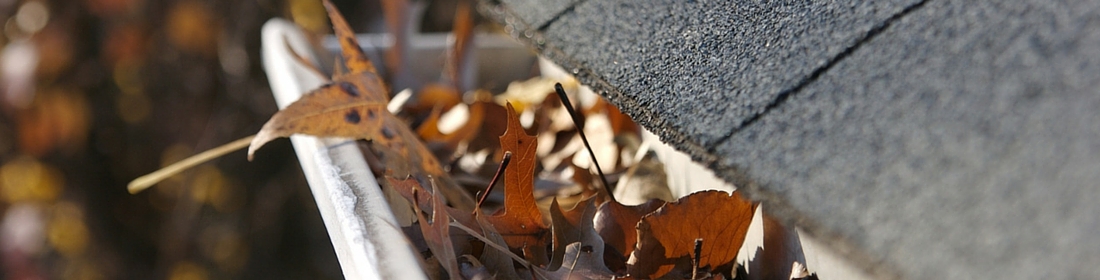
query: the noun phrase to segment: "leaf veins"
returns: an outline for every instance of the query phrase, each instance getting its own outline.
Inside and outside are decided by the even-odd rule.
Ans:
[[[528,257],[535,265],[546,264],[545,246],[548,242],[548,229],[538,208],[533,194],[534,180],[534,170],[537,160],[535,155],[537,146],[535,137],[527,134],[520,123],[514,108],[508,103],[507,108],[508,123],[506,131],[500,138],[502,150],[512,152],[515,156],[504,175],[505,199],[503,211],[495,215],[486,216],[486,219],[494,225],[504,238],[510,248],[522,248],[525,252],[530,251]]]

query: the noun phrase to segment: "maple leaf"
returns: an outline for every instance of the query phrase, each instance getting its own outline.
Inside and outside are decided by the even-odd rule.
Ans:
[[[463,209],[473,209],[473,198],[453,182],[437,160],[405,123],[387,110],[388,94],[384,83],[360,48],[350,28],[340,14],[330,2],[326,0],[324,5],[328,12],[341,47],[348,73],[335,75],[330,83],[307,93],[302,98],[276,113],[260,130],[249,145],[248,156],[251,161],[256,150],[272,140],[296,134],[305,134],[323,137],[344,137],[371,140],[371,148],[384,163],[387,173],[398,176],[416,176],[426,182],[425,175],[437,178],[438,189],[453,206]]]
[[[756,205],[740,197],[738,193],[728,193],[714,190],[694,193],[662,207],[656,211],[645,216],[637,226],[639,240],[630,260],[628,269],[631,276],[651,279],[665,276],[671,272],[681,274],[670,274],[690,277],[695,268],[711,270],[732,265],[747,233]],[[696,242],[701,242],[701,247],[696,254]],[[700,262],[692,264],[693,258],[697,258]]]
[[[505,132],[500,138],[501,148],[514,154],[514,160],[504,174],[505,198],[504,206],[501,212],[495,215],[485,216],[486,220],[493,224],[504,238],[510,248],[520,248],[527,252],[526,257],[537,265],[545,264],[545,247],[548,237],[547,233],[548,229],[538,208],[533,194],[534,178],[534,169],[537,162],[535,155],[537,143],[535,137],[527,134],[520,123],[514,108],[508,103],[507,108],[507,127]]]

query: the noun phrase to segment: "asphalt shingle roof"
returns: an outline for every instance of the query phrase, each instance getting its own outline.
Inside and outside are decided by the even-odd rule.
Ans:
[[[571,70],[585,83],[618,105],[635,120],[769,205],[777,214],[832,242],[833,246],[879,276],[897,274],[910,279],[1100,278],[1100,243],[1095,240],[1100,225],[1100,86],[1100,2],[1061,0],[968,1],[964,0],[855,1],[619,1],[607,0],[547,1],[503,0],[490,14],[545,56]]]

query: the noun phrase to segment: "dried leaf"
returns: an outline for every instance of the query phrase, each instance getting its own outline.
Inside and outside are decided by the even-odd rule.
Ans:
[[[546,273],[550,279],[614,279],[616,275],[605,266],[603,262],[604,249],[605,249],[603,242],[596,242],[587,243],[585,242],[577,242],[569,244],[566,249],[564,264],[557,270]]]
[[[437,83],[429,83],[420,88],[408,103],[404,104],[403,108],[412,114],[419,114],[433,110],[437,107],[441,107],[442,111],[450,110],[454,106],[462,102],[461,93],[449,85]]]
[[[601,204],[594,218],[594,225],[595,229],[603,239],[605,243],[618,252],[618,258],[610,259],[606,262],[611,269],[617,271],[625,268],[627,259],[634,250],[638,239],[636,228],[642,217],[665,205],[666,201],[651,200],[643,204],[627,206],[614,201],[609,201]]]
[[[800,269],[796,265],[805,260],[797,231],[784,225],[777,219],[759,207],[763,232],[763,249],[759,249],[753,259],[747,264],[749,271],[753,271],[753,278],[758,279],[787,279],[788,273]]]
[[[249,160],[253,158],[255,151],[271,140],[300,133],[320,136],[361,138],[386,142],[402,141],[394,138],[401,127],[383,127],[383,118],[394,118],[386,108],[388,97],[386,87],[375,69],[360,48],[353,32],[331,2],[325,0],[324,5],[333,23],[333,27],[340,42],[345,64],[350,73],[332,77],[333,82],[311,91],[294,103],[275,114],[263,127],[254,139],[248,150]]]
[[[289,10],[291,19],[299,26],[308,31],[319,34],[326,32],[329,27],[325,9],[318,1],[312,0],[292,0],[287,2],[287,10]]]
[[[673,277],[686,276],[691,277],[693,269],[693,260],[696,240],[701,239],[698,268],[712,271],[720,267],[732,266],[738,251],[746,236],[756,205],[742,198],[736,192],[732,194],[720,191],[704,191],[692,194],[672,203],[667,204],[656,211],[644,217],[637,227],[639,241],[629,263],[629,273],[635,277],[658,278],[672,272]]]
[[[494,225],[505,239],[510,248],[521,248],[526,252],[531,252],[525,256],[537,265],[545,264],[545,246],[548,241],[548,229],[538,208],[533,194],[534,180],[534,169],[537,161],[535,157],[536,141],[535,137],[527,134],[520,123],[513,107],[508,103],[507,108],[508,125],[505,132],[500,138],[501,150],[513,152],[514,156],[511,164],[504,174],[505,198],[504,207],[499,214],[489,216],[485,218]]]
[[[328,137],[361,138],[383,142],[395,142],[399,128],[384,126],[384,118],[396,118],[386,110],[386,103],[379,101],[377,97],[383,90],[380,83],[358,85],[354,82],[341,79],[310,92],[297,101],[275,114],[263,127],[253,140],[248,152],[249,160],[253,158],[255,151],[271,140],[296,134],[305,134]]]
[[[495,272],[495,276],[501,279],[520,279],[514,268],[512,259],[506,250],[501,250],[508,246],[504,238],[494,227],[492,223],[488,221],[486,216],[478,214],[475,217],[484,238],[498,246],[492,246],[486,242],[480,261],[491,271]]]
[[[478,131],[467,147],[467,151],[494,150],[500,149],[499,136],[503,134],[507,126],[507,118],[497,117],[507,114],[507,109],[495,102],[484,103],[483,111],[485,116],[492,116],[484,119]],[[486,170],[491,174],[495,168],[487,168]]]
[[[451,279],[462,279],[455,250],[450,237],[449,227],[450,219],[446,211],[446,207],[438,193],[435,193],[431,200],[433,207],[431,220],[427,219],[416,203],[412,204],[415,208],[421,231],[429,248],[440,264],[444,268]],[[419,192],[414,189],[414,193]]]
[[[326,0],[324,3],[339,39],[349,73],[333,76],[333,82],[307,93],[302,98],[275,114],[263,127],[249,146],[249,160],[253,157],[255,151],[271,140],[296,134],[306,134],[324,137],[344,137],[371,140],[371,148],[385,165],[387,173],[394,176],[415,176],[426,183],[426,175],[437,179],[438,189],[452,205],[461,209],[473,209],[473,198],[453,182],[430,151],[419,141],[406,124],[387,110],[388,96],[385,85],[370,62],[362,52],[352,32],[343,18],[331,3]]]
[[[567,245],[576,242],[580,242],[585,231],[582,225],[582,219],[587,218],[587,225],[591,225],[592,218],[595,213],[594,201],[591,197],[582,201],[569,211],[566,211],[562,209],[556,198],[553,199],[549,208],[552,224],[551,223],[552,237],[552,250],[551,261],[546,269],[551,271],[556,270],[562,265]],[[589,228],[595,235],[594,229]]]
[[[635,134],[635,135],[640,133],[638,125],[628,116],[620,111],[617,107],[601,97],[598,101],[598,106],[601,105],[604,109],[611,126],[614,135]]]
[[[551,264],[545,268],[552,271],[548,273],[553,279],[610,279],[615,275],[604,263],[604,255],[605,245],[602,238],[597,234],[593,226],[594,217],[596,210],[594,199],[588,198],[569,211],[563,211],[555,200],[550,209],[553,222],[552,227],[554,235],[554,249]]]
[[[329,0],[322,1],[332,23],[336,37],[340,40],[341,52],[345,62],[345,66],[351,74],[358,73],[377,73],[377,71],[359,46],[356,40],[354,32],[343,17]]]
[[[399,179],[387,175],[385,182],[402,196],[412,203],[414,203],[416,208],[426,212],[434,212],[437,207],[431,195],[423,189],[417,180],[411,178]],[[463,211],[450,207],[443,206],[448,217],[465,226],[474,229],[480,229],[473,215],[467,211]]]

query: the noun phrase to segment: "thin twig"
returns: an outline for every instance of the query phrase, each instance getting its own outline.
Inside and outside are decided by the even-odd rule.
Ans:
[[[512,156],[511,151],[506,151],[500,164],[496,172],[490,182],[485,191],[478,200],[475,207],[473,214],[477,215],[477,211],[479,211],[480,207],[491,191],[498,180],[505,171],[509,163]]]
[[[589,154],[607,193],[610,201],[618,203],[611,190],[610,185],[596,158],[596,156],[585,135],[583,130],[579,125],[578,116],[561,84],[556,82],[555,87],[556,92],[560,98],[571,117],[584,145],[588,151]]]

